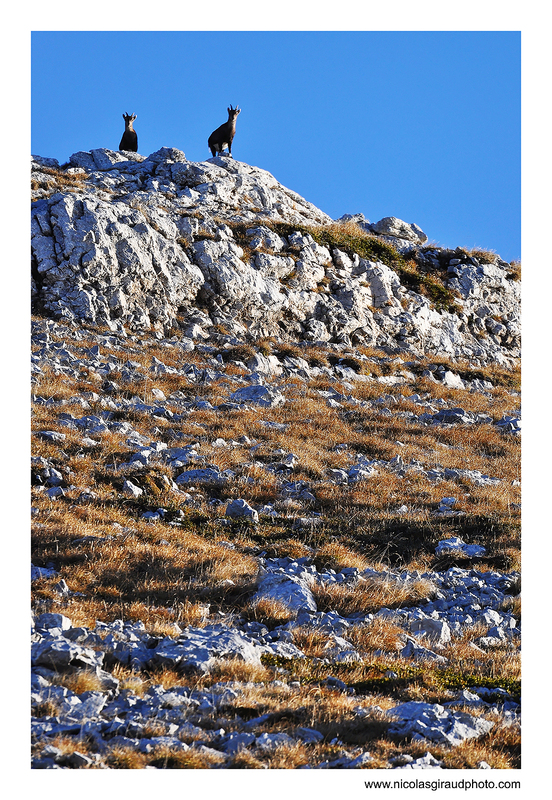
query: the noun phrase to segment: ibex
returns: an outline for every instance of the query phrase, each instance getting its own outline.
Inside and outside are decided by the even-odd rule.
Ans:
[[[125,121],[125,130],[119,146],[119,150],[137,152],[138,146],[138,141],[137,134],[133,128],[133,122],[138,116],[134,114],[131,115],[123,113],[123,117]]]
[[[228,120],[211,134],[208,140],[208,145],[214,158],[218,153],[223,154],[224,147],[228,147],[228,152],[231,157],[231,150],[232,142],[235,135],[236,125],[236,121],[238,114],[242,111],[238,107],[234,108],[231,106],[227,109],[228,113]]]

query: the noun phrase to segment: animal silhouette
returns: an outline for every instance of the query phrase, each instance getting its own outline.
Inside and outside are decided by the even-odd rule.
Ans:
[[[234,108],[231,106],[227,109],[228,113],[228,120],[209,135],[208,145],[214,158],[218,153],[223,154],[224,148],[228,146],[228,154],[232,156],[231,150],[232,144],[236,129],[236,121],[237,117],[241,111],[238,107]]]
[[[138,146],[138,139],[136,131],[133,128],[133,122],[138,116],[134,114],[131,115],[123,113],[123,117],[125,121],[125,129],[119,146],[119,150],[134,152],[137,152]]]

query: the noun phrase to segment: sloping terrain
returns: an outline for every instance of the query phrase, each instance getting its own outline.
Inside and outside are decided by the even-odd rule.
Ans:
[[[335,223],[263,171],[223,157],[195,165],[168,147],[146,159],[105,151],[75,154],[69,167],[34,158],[32,370],[33,768],[519,768],[520,511],[519,274],[496,255],[430,248],[420,230],[393,218],[376,227],[359,218]]]

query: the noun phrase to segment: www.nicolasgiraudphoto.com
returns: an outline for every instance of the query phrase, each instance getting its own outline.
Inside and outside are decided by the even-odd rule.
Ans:
[[[421,779],[407,780],[402,780],[384,781],[364,781],[365,788],[370,789],[382,788],[397,789],[429,789],[433,791],[440,789],[463,789],[467,791],[474,789],[521,789],[521,781],[501,781],[497,782],[488,779],[482,780],[467,779],[453,780],[425,780]]]

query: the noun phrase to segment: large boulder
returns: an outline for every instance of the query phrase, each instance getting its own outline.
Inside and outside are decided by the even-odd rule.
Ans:
[[[418,244],[422,244],[426,242],[428,237],[418,226],[413,223],[407,223],[395,217],[386,217],[375,223],[371,223],[372,230],[381,235],[402,239]]]

